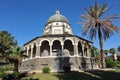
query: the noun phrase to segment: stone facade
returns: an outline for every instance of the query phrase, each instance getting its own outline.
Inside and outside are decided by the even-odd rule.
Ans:
[[[94,57],[91,57],[91,54],[92,42],[91,42],[87,40],[72,34],[74,33],[72,31],[72,30],[68,21],[63,15],[61,15],[59,11],[57,11],[55,12],[57,13],[49,18],[47,23],[46,23],[44,31],[43,36],[40,36],[33,39],[25,44],[24,43],[24,48],[26,51],[26,53],[29,57],[22,60],[22,71],[39,71],[41,72],[43,68],[47,66],[50,67],[51,71],[63,71],[63,67],[69,65],[71,68],[71,70],[78,70],[92,69],[94,65]]]

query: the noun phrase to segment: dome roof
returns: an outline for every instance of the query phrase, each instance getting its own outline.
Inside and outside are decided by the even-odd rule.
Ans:
[[[60,14],[61,13],[57,10],[55,14],[48,19],[47,24],[53,22],[64,22],[69,24],[69,23],[66,17]]]

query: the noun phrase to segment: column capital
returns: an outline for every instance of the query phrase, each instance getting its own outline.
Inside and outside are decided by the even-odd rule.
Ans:
[[[78,43],[73,44],[76,45],[78,45]]]
[[[50,43],[49,45],[51,46],[54,45]]]
[[[41,45],[36,45],[38,47]]]

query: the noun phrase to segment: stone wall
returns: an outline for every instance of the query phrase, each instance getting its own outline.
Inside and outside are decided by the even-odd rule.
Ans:
[[[43,68],[48,66],[51,70],[52,71],[56,71],[54,72],[58,71],[62,71],[64,66],[70,66],[71,68],[71,70],[79,70],[92,69],[92,66],[90,58],[80,57],[51,57],[49,58],[38,58],[26,60],[22,62],[22,71],[38,71],[42,72],[42,70]]]

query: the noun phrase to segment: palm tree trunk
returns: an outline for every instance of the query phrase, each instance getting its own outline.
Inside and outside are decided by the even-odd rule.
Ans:
[[[102,35],[100,29],[100,25],[99,28],[98,33],[99,39],[100,49],[101,57],[102,65],[102,69],[106,68],[105,67],[105,59],[104,55],[103,44]]]
[[[113,53],[112,58],[113,56],[113,61],[115,61],[115,53]]]
[[[106,54],[106,59],[107,57],[107,52]]]
[[[15,59],[14,64],[14,72],[18,72],[18,59]]]

